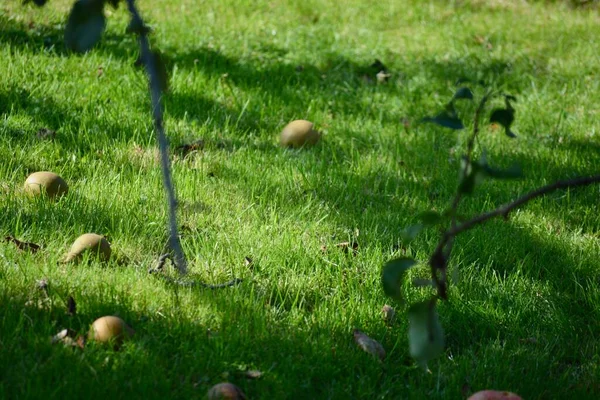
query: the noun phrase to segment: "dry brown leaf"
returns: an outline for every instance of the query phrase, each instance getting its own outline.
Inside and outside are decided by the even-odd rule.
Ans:
[[[42,128],[36,133],[36,137],[41,140],[54,140],[56,136],[56,132],[50,129],[46,128]]]
[[[385,350],[381,344],[375,340],[371,338],[356,328],[353,332],[354,339],[358,346],[366,352],[376,357],[381,361],[385,361],[386,354]]]
[[[69,329],[63,329],[51,338],[51,344],[61,343],[66,346],[83,348],[85,344],[85,338],[79,336],[74,340],[76,334],[73,330]]]
[[[387,73],[388,72],[381,70],[383,71],[379,71],[376,75],[378,83],[386,83],[389,79],[391,76],[391,74]]]
[[[390,306],[386,304],[386,305],[383,306],[382,311],[383,317],[386,323],[389,324],[393,322],[395,318],[395,310]]]
[[[3,239],[7,242],[11,242],[15,244],[19,250],[26,251],[33,253],[37,252],[40,248],[40,245],[34,243],[21,241],[11,236],[7,236]]]
[[[48,279],[46,278],[39,280],[36,281],[36,285],[37,289],[47,292],[48,288]]]
[[[258,370],[246,370],[248,371],[244,371],[243,376],[249,379],[258,379],[262,377],[263,374],[264,373]]]
[[[190,143],[184,144],[177,147],[176,149],[182,156],[186,156],[188,154],[193,151],[199,151],[203,150],[205,146],[205,142],[204,139],[199,139]]]
[[[342,242],[335,245],[335,246],[347,252],[348,253],[352,252],[353,255],[356,256],[359,244],[356,242]]]

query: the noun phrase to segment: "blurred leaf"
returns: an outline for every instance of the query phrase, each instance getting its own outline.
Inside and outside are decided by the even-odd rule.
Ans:
[[[486,175],[493,178],[502,179],[515,179],[523,177],[523,171],[519,165],[515,164],[506,169],[502,170],[497,169],[493,168],[486,164],[483,167],[483,171],[484,169]]]
[[[470,88],[466,87],[460,87],[455,93],[453,97],[453,100],[460,99],[464,99],[473,100],[474,96],[473,97],[473,93]]]
[[[400,233],[401,236],[401,240],[405,243],[407,243],[415,239],[418,235],[425,227],[425,225],[419,223],[419,224],[410,225],[410,226],[404,228]]]
[[[408,312],[409,329],[408,334],[410,354],[421,366],[426,367],[428,361],[440,355],[444,349],[444,332],[439,320],[435,305],[435,299],[417,303],[411,306]]]
[[[364,333],[357,329],[356,328],[353,332],[354,339],[358,346],[366,352],[376,357],[381,361],[385,361],[386,354],[385,350],[381,344]]]
[[[504,127],[506,135],[514,139],[516,136],[510,129],[511,126],[514,120],[514,108],[513,110],[508,103],[509,108],[503,109],[495,109],[490,116],[490,123],[497,123]]]
[[[103,11],[103,1],[97,0],[79,0],[74,3],[67,21],[65,32],[65,41],[67,48],[77,52],[85,52],[91,49],[100,39],[105,29],[106,23]]]
[[[426,228],[436,225],[442,221],[442,216],[438,213],[434,211],[426,211],[421,213],[416,217],[422,222],[405,227],[401,233],[401,237],[403,242],[407,243],[413,240]]]
[[[420,213],[417,217],[423,224],[431,226],[431,225],[435,225],[441,222],[442,220],[442,216],[438,213],[434,211],[427,211]]]
[[[435,287],[435,283],[430,279],[414,278],[412,281],[413,285],[417,287]]]
[[[401,291],[400,284],[405,272],[410,268],[416,264],[416,261],[410,258],[404,258],[404,257],[389,261],[384,265],[382,273],[382,282],[384,291],[386,295],[395,299],[401,302]]]
[[[422,122],[429,122],[437,124],[443,127],[446,127],[455,130],[459,130],[464,128],[462,121],[454,114],[450,113],[447,111],[443,111],[434,117],[426,117],[422,119]]]
[[[465,164],[468,162],[464,157],[461,161],[461,166],[460,170],[461,178],[458,189],[460,193],[465,194],[472,194],[473,191],[476,184],[480,182],[485,176],[482,171],[480,165],[476,162],[469,162],[465,168]]]
[[[120,0],[107,0],[109,4],[111,4],[112,7],[116,9],[117,9],[120,2]]]

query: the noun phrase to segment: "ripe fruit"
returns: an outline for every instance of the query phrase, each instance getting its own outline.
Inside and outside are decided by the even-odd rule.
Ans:
[[[294,147],[296,148],[304,146],[308,146],[316,144],[320,138],[321,134],[313,128],[314,126],[312,122],[305,120],[295,120],[286,125],[280,135],[280,145],[287,147]]]
[[[522,400],[522,398],[514,393],[503,391],[487,390],[483,390],[485,391],[480,391],[470,396],[467,400]]]
[[[68,193],[68,185],[60,176],[52,172],[45,171],[41,171],[30,174],[27,179],[24,186],[25,192],[31,195],[45,195],[51,198],[60,197]]]
[[[84,252],[90,252],[94,256],[98,256],[103,261],[108,261],[111,255],[111,250],[109,242],[102,236],[92,233],[88,233],[82,235],[75,240],[66,258],[65,262],[76,261],[80,260]]]
[[[105,316],[95,320],[90,329],[89,335],[88,336],[89,340],[93,340],[102,343],[114,343],[115,347],[118,348],[124,340],[130,338],[134,333],[133,329],[128,326],[121,318],[114,316]]]
[[[228,382],[224,382],[215,385],[209,390],[207,395],[209,400],[246,400],[247,398],[243,392],[236,386]]]

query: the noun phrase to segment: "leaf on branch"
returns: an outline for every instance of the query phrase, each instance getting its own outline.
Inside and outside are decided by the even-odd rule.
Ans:
[[[85,52],[91,49],[100,39],[105,29],[106,23],[103,11],[104,1],[92,0],[77,0],[74,4],[69,15],[65,31],[65,42],[68,49],[78,52]]]
[[[441,112],[434,117],[426,117],[422,119],[422,122],[431,122],[450,129],[459,130],[464,128],[464,126],[457,114],[452,101],[446,105],[445,110]]]
[[[402,302],[401,295],[401,290],[400,285],[404,275],[407,270],[417,263],[414,259],[402,257],[392,260],[386,263],[383,268],[382,275],[382,282],[384,291],[386,295]]]
[[[438,213],[434,211],[425,211],[417,215],[417,218],[425,225],[430,226],[435,225],[441,222],[442,222],[442,216]]]
[[[482,170],[481,166],[476,162],[469,162],[466,158],[462,158],[460,172],[461,170],[461,179],[459,183],[458,191],[462,194],[472,194],[475,186],[477,184],[483,179],[485,175]],[[469,163],[466,165],[464,164]]]
[[[473,100],[474,96],[473,97],[473,93],[470,88],[466,87],[460,87],[455,93],[452,100],[462,99]]]
[[[435,305],[436,300],[434,298],[429,300],[412,305],[408,311],[409,330],[408,334],[410,354],[421,366],[426,367],[428,361],[440,355],[444,349],[444,332],[439,320]]]
[[[490,123],[497,123],[505,128],[506,135],[514,139],[516,136],[510,129],[511,126],[514,120],[514,110],[510,105],[507,99],[507,104],[509,107],[505,109],[495,109],[490,116]]]

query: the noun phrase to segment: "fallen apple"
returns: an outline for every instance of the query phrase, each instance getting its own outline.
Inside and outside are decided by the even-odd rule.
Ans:
[[[314,125],[312,122],[305,120],[295,120],[286,125],[282,131],[280,137],[280,144],[285,147],[292,147],[296,148],[313,145],[319,141],[321,134],[314,129]]]
[[[89,340],[93,340],[102,343],[113,343],[117,349],[122,344],[124,340],[130,338],[134,333],[133,329],[128,326],[121,318],[114,316],[105,316],[95,320],[92,325],[88,336]]]
[[[485,390],[473,394],[466,400],[522,400],[521,397],[513,393],[505,391]]]
[[[209,389],[207,396],[209,400],[246,400],[247,398],[243,392],[236,386],[228,382],[224,382],[215,385]]]
[[[35,196],[39,196],[44,195],[50,198],[58,198],[68,193],[68,185],[60,176],[52,172],[44,171],[39,172],[36,172],[29,175],[25,182],[24,189],[27,194]]]
[[[64,262],[79,261],[85,252],[89,252],[94,256],[98,256],[103,261],[109,261],[111,254],[111,248],[109,242],[103,236],[92,233],[86,233],[77,238],[73,244]]]

